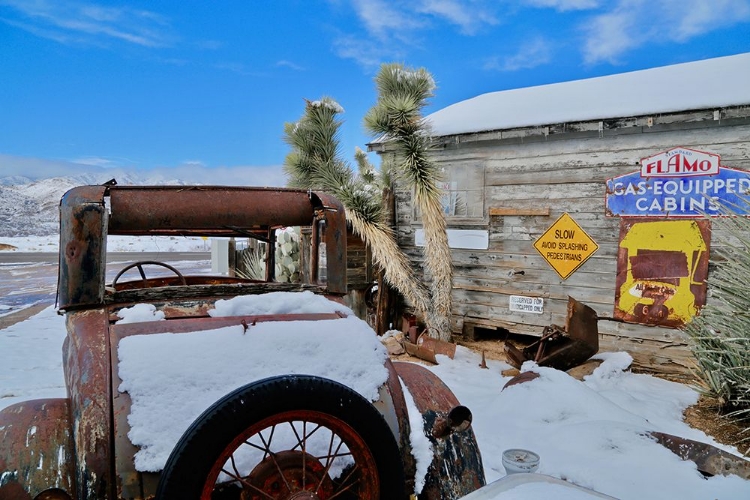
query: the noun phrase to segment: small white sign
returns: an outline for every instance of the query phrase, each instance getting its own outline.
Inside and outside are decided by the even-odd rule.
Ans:
[[[509,298],[509,307],[510,311],[538,314],[542,314],[544,311],[544,299],[540,297],[532,297],[512,295]]]
[[[484,250],[488,249],[489,243],[489,233],[485,230],[469,230],[447,229],[448,242],[450,248],[461,249],[475,249]],[[420,228],[415,230],[415,246],[420,247],[425,247],[425,234],[424,229]]]

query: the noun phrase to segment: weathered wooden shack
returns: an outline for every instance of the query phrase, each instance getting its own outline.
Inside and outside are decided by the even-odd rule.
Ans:
[[[726,237],[703,221],[699,212],[715,213],[716,203],[745,196],[750,185],[745,171],[750,170],[750,53],[572,82],[484,94],[428,115],[435,146],[431,159],[443,168],[444,209],[448,224],[454,269],[452,331],[471,337],[496,331],[539,336],[546,325],[564,325],[569,295],[597,310],[601,350],[630,352],[637,368],[684,374],[692,364],[684,335],[677,327],[697,311],[707,298],[705,276],[715,261],[712,252]],[[395,209],[398,242],[417,267],[421,264],[422,225],[409,190],[397,184]],[[370,149],[388,155],[388,141],[370,143]]]

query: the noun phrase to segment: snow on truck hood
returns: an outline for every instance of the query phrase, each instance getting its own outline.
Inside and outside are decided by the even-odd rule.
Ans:
[[[118,347],[120,391],[129,393],[132,403],[128,419],[131,429],[128,435],[132,443],[140,448],[135,457],[135,469],[144,473],[162,470],[170,453],[184,432],[201,413],[226,394],[253,381],[284,374],[304,374],[325,377],[346,385],[371,401],[378,399],[378,389],[389,377],[384,364],[388,354],[368,324],[355,317],[347,307],[310,292],[277,292],[268,294],[238,297],[228,300],[219,300],[209,314],[214,317],[242,315],[343,312],[350,315],[341,319],[313,321],[261,322],[249,327],[246,332],[241,325],[181,334],[166,333],[128,336],[121,340]],[[133,316],[145,321],[159,320],[152,310],[146,311],[143,304],[119,313],[123,322],[133,322]]]

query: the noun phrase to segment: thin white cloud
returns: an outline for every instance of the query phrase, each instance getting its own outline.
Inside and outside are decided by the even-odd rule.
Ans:
[[[569,11],[595,9],[602,3],[600,0],[524,0],[524,3],[533,7],[544,8],[553,8],[558,11],[562,12]]]
[[[286,67],[296,71],[304,71],[305,68],[299,65],[287,60],[281,60],[276,63],[275,67]]]
[[[334,41],[334,50],[340,57],[355,60],[361,65],[368,68],[379,65],[383,60],[403,57],[401,52],[410,47],[419,47],[422,33],[439,28],[439,21],[458,27],[459,32],[465,35],[475,35],[485,28],[499,23],[496,12],[500,8],[497,3],[490,0],[422,0],[400,1],[378,0],[353,0],[350,4],[363,27],[357,34],[343,34]]]
[[[463,34],[470,35],[476,34],[486,25],[496,25],[498,22],[496,15],[491,9],[482,2],[473,1],[468,3],[464,1],[456,0],[421,0],[421,2],[415,2],[414,7],[415,11],[421,13],[445,19],[450,23],[458,26]]]
[[[73,163],[104,168],[110,168],[115,166],[115,162],[111,159],[98,157],[85,157],[81,158],[72,160]]]
[[[174,41],[170,33],[168,20],[157,13],[125,7],[113,7],[100,5],[93,3],[75,2],[71,3],[46,0],[27,1],[23,0],[0,0],[0,6],[9,7],[25,18],[21,21],[2,18],[5,23],[25,30],[35,35],[64,43],[83,43],[100,44],[106,41],[116,40],[146,47],[162,47],[171,45]]]
[[[550,43],[542,37],[536,37],[524,43],[515,55],[504,57],[494,57],[487,60],[484,65],[484,69],[488,70],[511,71],[516,71],[522,69],[530,69],[550,62],[552,55],[552,49]]]
[[[248,76],[254,74],[246,64],[239,62],[224,61],[214,64],[213,67],[217,69],[229,71],[243,76]]]
[[[381,43],[372,40],[360,38],[348,35],[345,35],[335,39],[333,48],[336,54],[343,59],[352,59],[362,66],[369,69],[376,68],[386,59],[398,59],[399,55]]]
[[[217,50],[223,47],[224,43],[220,41],[214,40],[205,40],[201,41],[194,42],[194,45],[198,48],[204,50]]]
[[[407,7],[408,4],[398,6],[391,2],[383,0],[354,0],[352,3],[357,15],[363,23],[368,33],[380,39],[384,39],[394,34],[402,33],[407,30],[412,30],[422,27],[424,22],[416,16],[411,15]]]
[[[639,46],[642,42],[639,38],[645,34],[638,27],[639,16],[632,10],[625,9],[597,16],[585,27],[586,39],[583,51],[585,63],[592,64],[603,61],[616,64],[620,55]]]
[[[648,43],[661,43],[665,42],[682,43],[692,38],[742,22],[750,21],[750,0],[649,0],[619,0],[611,10],[588,20],[582,27],[585,38],[583,50],[585,63],[592,64],[607,62],[616,64],[625,53]]]

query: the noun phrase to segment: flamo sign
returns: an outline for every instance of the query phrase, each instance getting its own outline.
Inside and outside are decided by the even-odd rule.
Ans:
[[[564,212],[540,238],[535,241],[534,247],[564,281],[575,271],[594,253],[598,250],[598,246],[594,241],[568,214]]]
[[[750,191],[750,172],[721,167],[719,155],[685,148],[678,147],[641,160],[641,170],[607,180],[606,205],[608,216],[691,217],[720,214],[722,205],[732,207],[733,211],[750,216],[747,204],[743,202]]]

